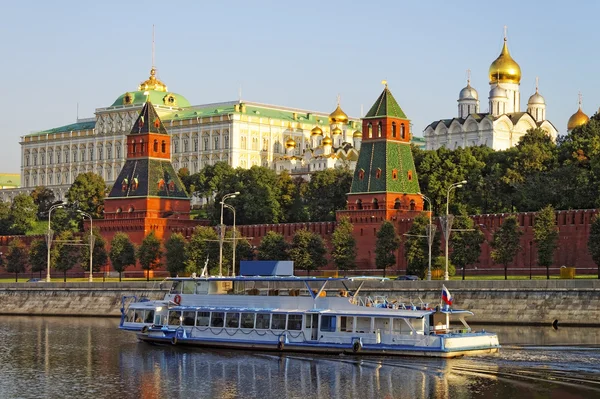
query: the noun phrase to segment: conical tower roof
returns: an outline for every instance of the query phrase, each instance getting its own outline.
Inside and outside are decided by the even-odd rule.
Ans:
[[[374,118],[389,117],[393,117],[403,119],[407,119],[406,115],[398,104],[391,92],[386,83],[384,90],[375,102],[366,115],[363,119]]]
[[[168,135],[168,134],[151,102],[147,100],[142,109],[129,134],[132,135],[149,134],[147,133],[161,134]]]

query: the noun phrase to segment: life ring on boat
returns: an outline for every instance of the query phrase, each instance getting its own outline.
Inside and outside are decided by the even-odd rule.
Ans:
[[[283,341],[279,341],[277,345],[278,350],[282,351],[284,348],[284,343]]]
[[[176,345],[178,340],[176,336],[173,336],[171,339],[171,343],[172,345]]]
[[[148,326],[143,326],[141,330],[142,335],[143,334],[146,334],[148,331]]]
[[[362,345],[360,341],[358,340],[356,340],[353,344],[353,351],[354,353],[358,353],[362,348]]]
[[[180,305],[181,303],[181,297],[178,293],[174,298],[173,301],[176,305]]]

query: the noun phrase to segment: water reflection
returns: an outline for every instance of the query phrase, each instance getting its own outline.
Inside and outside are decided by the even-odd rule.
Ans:
[[[391,357],[385,358],[357,358],[346,356],[283,355],[234,351],[200,350],[169,346],[153,346],[137,342],[132,335],[117,330],[115,319],[93,319],[4,317],[0,330],[0,397],[47,398],[79,397],[84,398],[311,398],[416,398],[543,397],[587,397],[600,395],[600,350],[587,350],[600,342],[600,329],[553,329],[536,327],[492,327],[508,347],[495,356],[469,357],[454,360]],[[540,346],[584,344],[585,348],[574,347],[562,348]]]

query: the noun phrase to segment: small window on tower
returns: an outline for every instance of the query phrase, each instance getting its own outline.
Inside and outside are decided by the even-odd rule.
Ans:
[[[397,169],[393,169],[392,172],[392,177],[395,181],[397,178]]]
[[[382,170],[379,168],[377,168],[375,177],[378,179],[382,177],[381,176]]]
[[[412,181],[412,176],[413,178],[412,172],[410,169],[407,174],[407,177],[409,181]]]
[[[380,122],[378,122],[378,137],[381,137],[382,135],[382,123]]]
[[[396,138],[397,134],[396,127],[396,123],[394,122],[392,122],[392,137],[395,138]]]
[[[361,169],[358,174],[359,179],[362,180],[364,179],[364,171],[365,170]]]
[[[406,138],[405,125],[403,124],[401,124],[401,138],[404,139]]]
[[[372,125],[370,122],[368,125],[368,138],[372,138]]]

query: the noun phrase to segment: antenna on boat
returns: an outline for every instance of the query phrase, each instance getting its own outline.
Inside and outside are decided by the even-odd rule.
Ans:
[[[208,275],[208,268],[207,270],[209,258],[207,255],[207,258],[201,274],[201,277],[207,277]]]

